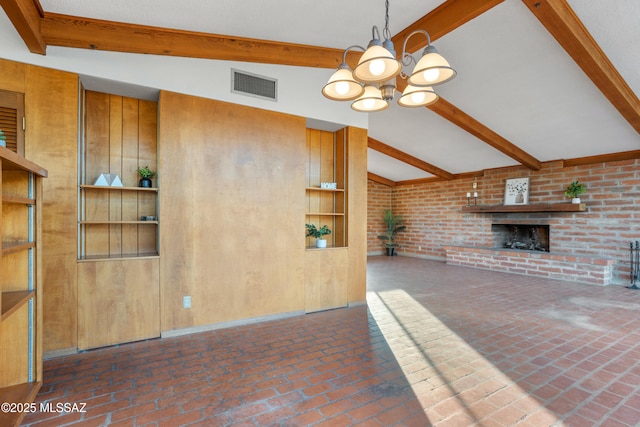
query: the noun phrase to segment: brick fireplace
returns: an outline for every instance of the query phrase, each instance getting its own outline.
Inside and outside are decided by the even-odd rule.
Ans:
[[[462,246],[445,246],[446,260],[448,264],[519,274],[551,278],[604,286],[610,284],[613,276],[613,267],[615,263],[613,259],[587,255],[578,256],[551,252],[550,224],[518,223],[491,223],[492,247]]]
[[[502,248],[548,252],[550,251],[550,226],[547,224],[491,224],[491,231],[493,238],[493,247],[498,248]]]

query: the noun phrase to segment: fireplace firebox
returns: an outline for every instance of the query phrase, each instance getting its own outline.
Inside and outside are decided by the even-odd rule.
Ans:
[[[531,224],[492,224],[491,227],[494,247],[501,248],[507,248],[511,249],[550,252],[550,230],[549,225]]]

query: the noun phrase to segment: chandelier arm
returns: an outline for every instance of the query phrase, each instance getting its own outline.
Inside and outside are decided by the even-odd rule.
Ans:
[[[372,39],[380,40],[380,34],[378,29],[376,25],[375,24],[372,28]]]
[[[410,54],[406,53],[405,52],[401,58],[401,61],[403,65],[404,66],[408,66],[412,64],[412,63],[417,64],[417,62],[414,57]],[[402,78],[406,78],[406,76]],[[404,74],[404,72],[401,73]]]
[[[351,45],[344,50],[343,54],[342,63],[345,64],[346,64],[346,57],[348,52],[353,49],[358,49],[363,51],[364,52],[367,50],[363,47],[359,45]]]
[[[427,40],[427,46],[430,46],[430,36],[428,32],[422,29],[418,29],[409,34],[404,41],[403,45],[402,54],[401,56],[403,65],[407,66],[411,64],[411,62],[417,63],[413,57],[410,53],[406,52],[406,48],[408,40],[414,35],[420,33],[426,36]]]

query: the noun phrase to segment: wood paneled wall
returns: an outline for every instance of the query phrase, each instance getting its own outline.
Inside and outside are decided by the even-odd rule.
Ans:
[[[59,349],[75,348],[77,344],[77,282],[76,267],[77,245],[77,159],[79,92],[79,80],[76,74],[48,69],[36,66],[24,65],[24,82],[26,126],[25,137],[25,157],[48,169],[48,178],[43,180],[42,215],[43,301],[43,320],[44,324],[43,345],[44,352]]]
[[[349,212],[349,217],[347,233],[349,245],[348,268],[348,300],[350,305],[361,303],[366,303],[366,265],[367,243],[367,145],[368,135],[366,129],[349,127],[344,130],[347,150],[347,178],[348,184],[347,201]]]
[[[305,304],[304,274],[305,264],[305,122],[303,118],[195,97],[163,92],[159,104],[158,162],[160,194],[160,306],[163,331],[273,314],[303,311]],[[43,348],[45,352],[77,348],[78,331],[77,242],[79,80],[76,74],[0,60],[0,89],[24,93],[26,118],[25,153],[27,158],[47,168],[50,176],[43,182],[42,228],[44,327]],[[348,301],[352,303],[365,300],[366,224],[366,130],[351,129],[347,131],[350,182],[347,198],[350,220],[348,226]],[[182,309],[182,298],[191,295],[193,309]]]
[[[161,91],[159,106],[159,178],[162,191],[160,198],[160,231],[162,322],[163,331],[279,313],[304,310],[305,122],[303,118],[232,104]],[[187,295],[192,296],[192,309],[182,309],[182,298]]]

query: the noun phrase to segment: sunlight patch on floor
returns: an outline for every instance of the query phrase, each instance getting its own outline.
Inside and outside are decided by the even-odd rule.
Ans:
[[[401,290],[380,292],[369,292],[367,298],[370,311],[430,421],[436,424],[443,421],[452,422],[456,425],[511,425],[564,426],[554,414],[543,407],[538,400],[530,396],[496,367],[407,293]]]

